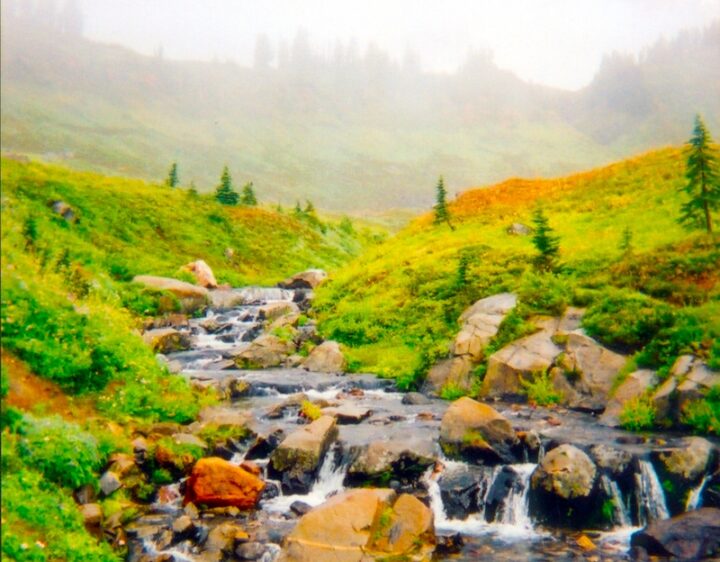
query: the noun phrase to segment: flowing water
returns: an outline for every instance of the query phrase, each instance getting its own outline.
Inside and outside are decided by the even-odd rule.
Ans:
[[[296,518],[288,515],[295,501],[315,506],[345,489],[353,449],[377,440],[398,441],[431,450],[439,462],[420,479],[418,494],[434,511],[436,531],[440,535],[462,535],[465,544],[459,552],[437,560],[498,560],[540,562],[575,560],[582,553],[575,541],[578,534],[540,528],[533,520],[529,504],[530,479],[537,464],[530,462],[490,467],[479,467],[444,458],[437,445],[440,421],[449,403],[435,398],[422,405],[402,404],[403,394],[396,391],[391,382],[366,374],[341,375],[313,373],[298,369],[281,368],[256,371],[231,369],[229,360],[261,333],[263,305],[293,301],[297,297],[292,290],[249,288],[233,292],[243,303],[228,310],[210,310],[204,318],[190,320],[189,330],[193,341],[192,350],[171,355],[169,359],[180,362],[185,377],[202,384],[220,384],[229,379],[244,381],[250,389],[230,406],[251,413],[251,429],[258,434],[268,435],[276,431],[293,432],[302,423],[297,400],[278,411],[278,406],[302,392],[306,400],[324,400],[338,405],[349,404],[372,411],[370,417],[354,425],[340,425],[338,442],[326,455],[308,494],[279,495],[263,500],[260,505],[262,524],[272,528],[276,540],[269,541],[263,560],[270,562],[279,551],[282,536],[291,530]],[[567,411],[552,413],[563,420],[561,426],[547,423],[548,413],[541,409],[498,403],[493,406],[510,420],[516,430],[533,430],[540,436],[540,447],[530,457],[541,463],[545,450],[565,441],[584,448],[603,443],[630,452],[638,458],[636,474],[622,486],[603,472],[600,483],[612,507],[614,528],[609,532],[591,534],[605,559],[624,560],[631,531],[648,522],[670,516],[661,484],[646,451],[653,445],[628,438],[626,433],[599,425],[591,415]],[[474,480],[470,512],[448,516],[448,490],[443,491],[444,482],[467,472]],[[153,505],[155,512],[168,523],[180,514],[181,506],[176,484],[175,497],[170,486],[168,503]],[[687,510],[700,507],[707,478],[688,495]],[[193,560],[193,553],[176,549],[172,553],[178,561]],[[159,551],[157,540],[145,538],[144,552]],[[252,459],[265,471],[269,459]],[[241,463],[246,452],[239,452],[231,461]]]

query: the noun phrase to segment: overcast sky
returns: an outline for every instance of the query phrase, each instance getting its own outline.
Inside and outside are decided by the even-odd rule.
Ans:
[[[720,16],[720,0],[305,0],[83,0],[87,37],[115,43],[121,43],[147,54],[154,53],[161,44],[165,57],[180,59],[231,59],[244,64],[250,64],[257,34],[265,32],[273,41],[292,40],[299,27],[307,30],[315,47],[329,53],[336,41],[355,38],[361,46],[373,42],[400,60],[408,49],[417,52],[426,70],[454,71],[470,49],[492,49],[497,64],[528,81],[570,89],[582,87],[589,82],[597,69],[603,54],[613,51],[636,53],[662,37],[672,38],[680,29],[703,27]]]

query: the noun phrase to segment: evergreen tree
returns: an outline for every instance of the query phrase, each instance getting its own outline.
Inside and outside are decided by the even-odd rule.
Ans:
[[[304,214],[309,217],[313,217],[316,216],[316,212],[314,206],[311,201],[307,200],[306,201],[306,205],[304,210],[303,211]]]
[[[166,184],[170,187],[174,187],[178,186],[179,182],[178,170],[178,166],[176,162],[174,162],[171,167],[169,171],[168,176],[166,180]]]
[[[690,198],[681,208],[680,222],[690,227],[705,228],[710,235],[713,229],[711,212],[720,209],[720,174],[717,157],[712,147],[712,140],[701,117],[697,114],[692,137],[689,142],[686,171],[687,185],[682,189]]]
[[[623,232],[622,238],[619,247],[623,254],[631,254],[633,250],[633,233],[630,227],[626,227]]]
[[[549,222],[540,208],[537,208],[533,214],[534,234],[532,240],[533,244],[539,253],[534,260],[537,267],[542,270],[549,271],[553,269],[556,264],[559,254],[559,239],[553,235],[553,229],[549,226]]]
[[[248,183],[244,185],[240,201],[242,205],[251,206],[256,206],[258,202],[254,191],[252,182],[248,182]]]
[[[220,183],[217,188],[215,193],[215,197],[218,202],[224,205],[237,205],[239,201],[239,196],[232,186],[232,181],[228,167],[225,166],[222,173]]]
[[[300,218],[303,216],[303,212],[300,205],[299,201],[296,201],[296,205],[295,205],[293,213],[296,218]]]
[[[446,222],[453,231],[455,227],[451,224],[449,211],[447,207],[447,193],[444,184],[444,180],[442,176],[440,176],[436,189],[436,203],[434,207],[435,214],[434,219],[434,224],[438,224]]]
[[[199,196],[196,186],[194,182],[195,181],[191,181],[189,188],[188,193],[191,197],[196,198]]]

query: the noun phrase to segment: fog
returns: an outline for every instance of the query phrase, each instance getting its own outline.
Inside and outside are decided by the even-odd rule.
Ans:
[[[244,64],[251,63],[257,34],[266,34],[276,49],[283,42],[290,43],[299,29],[306,30],[314,47],[321,51],[331,52],[337,40],[347,41],[353,38],[361,51],[372,43],[399,61],[409,52],[415,53],[426,70],[453,71],[463,62],[469,50],[492,50],[496,64],[528,81],[574,90],[588,83],[597,70],[603,55],[612,51],[635,53],[664,36],[669,38],[684,28],[703,26],[720,15],[720,0],[363,0],[263,0],[83,0],[82,5],[86,15],[86,35],[93,39],[124,44],[146,54],[154,53],[161,46],[166,57],[180,59],[228,59]]]

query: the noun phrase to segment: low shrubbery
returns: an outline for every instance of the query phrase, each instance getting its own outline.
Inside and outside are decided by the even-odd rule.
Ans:
[[[637,397],[627,401],[624,405],[620,414],[620,423],[623,428],[633,431],[640,431],[652,429],[655,425],[656,411],[648,397]]]

